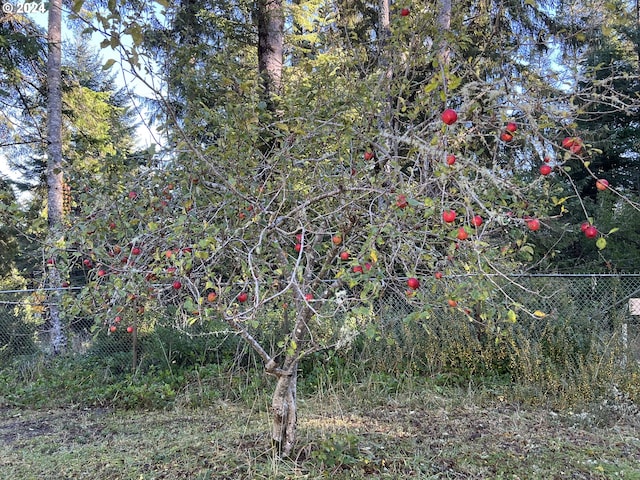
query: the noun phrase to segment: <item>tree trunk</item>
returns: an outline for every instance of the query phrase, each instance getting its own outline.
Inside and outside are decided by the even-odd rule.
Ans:
[[[49,235],[51,245],[55,246],[62,237],[63,225],[63,211],[62,136],[62,101],[61,78],[61,37],[62,15],[62,0],[51,0],[49,4],[48,29],[47,98],[47,118],[48,154],[46,175],[48,190],[47,204]],[[66,336],[60,315],[60,291],[61,281],[54,257],[48,272],[47,284],[50,289],[48,302],[51,325],[51,348],[54,355],[64,353],[66,346]]]
[[[281,368],[276,370],[268,366],[266,370],[277,376],[277,384],[272,399],[273,428],[272,439],[281,456],[289,456],[295,444],[297,423],[297,372],[301,349],[308,332],[308,323],[314,312],[307,306],[302,306],[303,298],[298,298],[296,302],[299,313],[292,331],[290,339],[290,349],[287,353]],[[312,271],[311,265],[308,265],[309,271]]]
[[[397,154],[397,145],[394,134],[395,125],[394,112],[394,98],[391,92],[391,84],[393,80],[393,68],[388,44],[391,36],[390,17],[390,0],[380,0],[378,5],[379,9],[378,14],[378,64],[380,71],[380,78],[381,94],[385,97],[377,121],[379,132],[385,152],[377,152],[376,159],[376,173],[388,173],[389,169],[388,160]],[[384,198],[378,197],[378,206],[380,209],[384,208]]]
[[[452,6],[452,0],[440,0],[439,5],[438,20],[438,24],[443,34],[448,33],[451,28]],[[439,58],[442,66],[448,66],[450,62],[450,50],[447,39],[443,37],[439,53]]]
[[[273,428],[272,433],[272,439],[276,447],[282,456],[289,456],[296,442],[297,412],[297,362],[293,364],[289,374],[281,374],[278,378],[275,390],[272,399]]]
[[[268,106],[272,109],[273,96],[281,93],[282,85],[283,52],[284,38],[284,17],[282,0],[258,0],[258,69],[263,81],[265,96]]]

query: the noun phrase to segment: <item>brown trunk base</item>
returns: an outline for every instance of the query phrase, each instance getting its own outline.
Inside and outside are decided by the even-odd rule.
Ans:
[[[297,414],[297,404],[296,400],[297,390],[297,368],[293,367],[291,375],[285,375],[279,376],[274,394],[272,400],[273,423],[272,440],[280,455],[284,457],[290,455],[295,444],[296,438]]]

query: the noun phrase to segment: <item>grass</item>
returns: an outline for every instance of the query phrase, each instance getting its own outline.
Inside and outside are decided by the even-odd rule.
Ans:
[[[269,438],[268,395],[242,400],[215,400],[205,407],[193,408],[177,403],[171,410],[124,410],[105,408],[0,409],[0,478],[25,479],[90,479],[135,480],[166,479],[368,479],[372,478],[469,479],[640,479],[640,419],[637,415],[596,409],[578,414],[535,407],[527,408],[507,401],[505,396],[484,396],[481,391],[435,389],[427,383],[409,379],[396,381],[393,387],[374,376],[362,382],[337,387],[328,383],[319,384],[313,393],[301,394],[299,401],[299,436],[294,458],[280,460],[272,451]]]

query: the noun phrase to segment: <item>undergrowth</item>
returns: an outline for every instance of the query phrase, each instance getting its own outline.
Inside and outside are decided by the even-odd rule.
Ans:
[[[0,369],[0,406],[30,408],[77,407],[107,407],[121,409],[169,409],[177,406],[186,407],[209,406],[220,400],[255,402],[255,398],[263,398],[266,405],[275,384],[254,359],[241,362],[231,360],[200,365],[152,364],[134,371],[121,366],[130,362],[128,358],[82,356],[52,358],[42,355],[20,357]],[[513,403],[562,409],[585,409],[606,399],[613,388],[622,393],[629,402],[637,404],[640,399],[638,384],[640,368],[615,369],[612,364],[606,376],[594,377],[588,367],[575,373],[571,382],[549,371],[546,376],[531,377],[499,372],[471,375],[467,372],[443,371],[426,372],[419,368],[412,368],[410,362],[402,368],[384,368],[376,362],[357,362],[348,355],[327,351],[308,357],[300,365],[298,386],[301,397],[329,395],[357,399],[362,402],[391,399],[425,390],[438,394]]]

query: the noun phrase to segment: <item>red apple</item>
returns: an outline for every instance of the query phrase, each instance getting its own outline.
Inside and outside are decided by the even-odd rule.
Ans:
[[[133,200],[137,198],[138,196],[137,192],[133,191],[130,191],[128,195],[129,199]]]
[[[562,147],[569,150],[573,153],[576,154],[580,153],[582,146],[582,140],[578,137],[565,137],[562,142]]]
[[[132,248],[131,253],[133,255],[140,255],[142,251],[141,252],[141,248],[137,246]]]
[[[304,297],[307,302],[313,300],[314,297],[312,293],[306,293]]]
[[[83,265],[87,268],[92,268],[92,263],[90,259],[84,259],[83,261]]]
[[[591,225],[589,225],[584,231],[584,233],[587,238],[591,239],[595,238],[598,234],[598,232],[595,226]]]
[[[408,16],[410,14],[410,10],[407,8],[402,8],[400,14],[404,17]]]
[[[457,239],[461,240],[465,240],[468,238],[468,234],[464,228],[462,227],[461,226],[458,230],[456,237]]]
[[[179,281],[177,280],[172,283],[172,288],[176,290],[178,290],[182,287],[182,283]]]
[[[340,245],[342,242],[342,237],[339,235],[334,235],[332,238],[332,243],[335,245]]]
[[[545,164],[541,166],[539,170],[541,174],[545,176],[550,174],[552,170],[552,168],[547,164]]]
[[[131,326],[128,326],[126,330],[127,330],[128,333],[132,333],[134,330],[135,329]]]
[[[114,318],[114,322],[117,324],[118,324],[121,322],[122,318],[119,316],[117,316]]]
[[[414,277],[412,277],[407,280],[407,285],[410,289],[415,290],[419,288],[420,287],[420,283],[418,279]]]
[[[237,296],[237,300],[242,303],[246,302],[248,298],[248,294],[246,292],[242,292]]]
[[[550,157],[546,156],[543,158],[543,162],[546,163],[550,163],[551,160]]]
[[[368,161],[374,158],[374,153],[370,151],[366,151],[363,156],[365,161]]]
[[[434,273],[434,277],[437,279],[442,279],[443,277],[443,273],[439,271],[438,271]]]
[[[114,333],[115,331],[116,333],[117,327],[114,325],[113,325],[109,327],[110,332]]]
[[[514,122],[508,122],[506,126],[506,130],[511,133],[513,133],[517,131],[517,124]]]
[[[441,117],[443,122],[447,125],[451,125],[455,123],[457,121],[458,117],[457,112],[452,109],[447,109],[442,113]]]
[[[455,308],[458,304],[458,302],[454,299],[448,299],[447,302],[450,307]]]
[[[71,285],[70,284],[68,281],[64,281],[64,283],[63,281],[61,285],[62,287],[63,288],[67,288]]]
[[[447,223],[451,223],[455,221],[456,217],[456,212],[452,210],[447,210],[443,212],[442,216],[443,220]]]
[[[302,242],[303,234],[301,233],[297,233],[295,239],[296,237],[297,242],[300,243]]]
[[[407,208],[408,204],[406,195],[401,194],[400,196],[399,194],[396,200],[396,206],[401,209]]]
[[[46,263],[48,264],[46,265],[55,265],[55,260],[52,258],[48,258],[50,259],[47,259]]]
[[[472,218],[471,223],[474,227],[479,227],[482,225],[483,221],[482,217],[480,215],[476,215]]]
[[[597,189],[597,190],[602,191],[607,190],[609,186],[609,184],[608,180],[604,179],[598,179],[595,184]]]
[[[110,222],[108,226],[110,230],[114,230],[116,227],[116,223],[114,222]]]
[[[509,132],[505,132],[502,132],[500,138],[502,141],[507,143],[512,141],[513,139],[513,135]]]
[[[540,229],[540,223],[538,219],[527,219],[526,222],[528,229],[532,231],[536,231]]]
[[[294,248],[295,252],[300,252],[302,249],[302,244],[298,243],[296,244],[295,244]]]
[[[352,268],[353,273],[358,273],[362,274],[363,272],[363,267],[359,265],[357,265]]]
[[[454,165],[456,161],[456,159],[455,155],[451,154],[449,154],[446,158],[446,163],[450,166]]]
[[[583,222],[580,227],[582,232],[584,233],[586,230],[590,225],[591,224],[587,222]]]
[[[107,274],[106,270],[102,269],[99,269],[97,273],[97,274],[99,277],[103,277]]]
[[[342,251],[339,256],[341,260],[345,261],[349,259],[350,255],[348,251]]]
[[[209,292],[207,296],[207,301],[212,302],[213,302],[216,300],[217,296],[216,292],[215,292],[211,291],[213,292]]]

